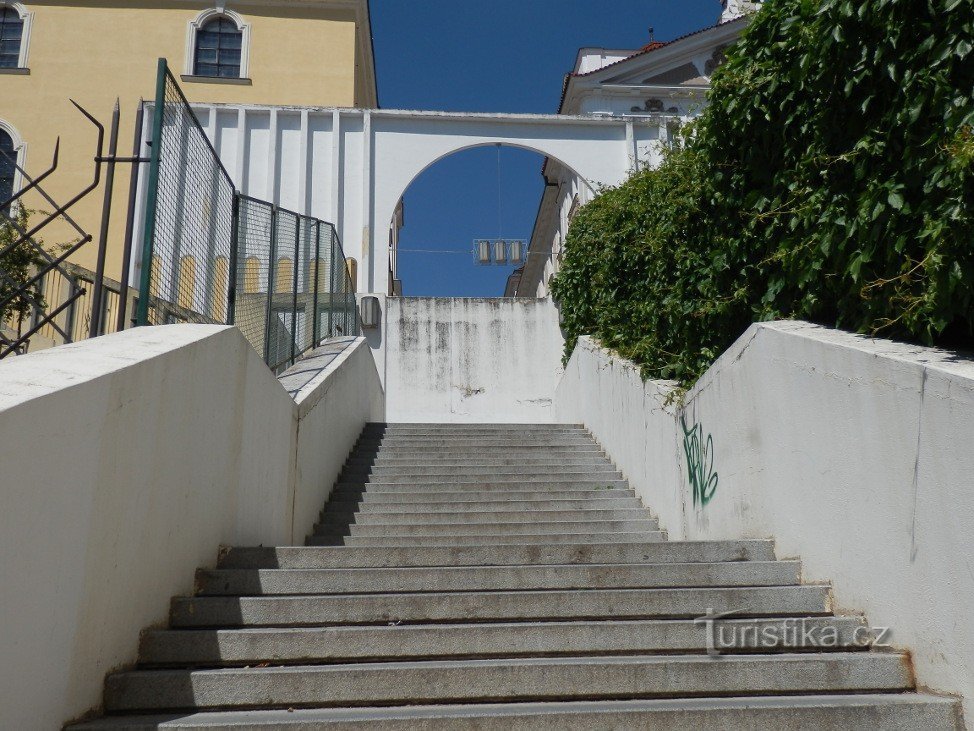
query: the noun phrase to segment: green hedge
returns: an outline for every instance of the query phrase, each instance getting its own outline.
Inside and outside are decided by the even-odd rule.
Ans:
[[[966,0],[770,0],[754,19],[714,77],[708,108],[658,170],[639,172],[619,188],[607,190],[579,212],[567,235],[564,263],[552,289],[562,308],[570,353],[579,334],[589,334],[643,366],[644,376],[692,381],[755,320],[799,318],[861,332],[947,346],[970,346],[974,339],[974,3]]]

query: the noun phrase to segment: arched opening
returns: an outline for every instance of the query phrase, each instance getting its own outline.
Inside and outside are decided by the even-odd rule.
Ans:
[[[188,310],[194,310],[196,282],[196,259],[191,255],[185,255],[180,259],[179,266],[179,277],[178,281],[176,302],[181,307]]]
[[[219,322],[227,321],[227,294],[229,283],[229,262],[226,256],[218,256],[215,261],[214,271],[211,283],[210,300],[211,318]]]
[[[0,69],[26,69],[27,63],[32,15],[20,2],[0,2]]]
[[[480,143],[451,152],[431,163],[409,183],[389,223],[389,267],[392,293],[407,296],[477,297],[501,297],[512,291],[521,269],[530,257],[551,255],[551,251],[528,251],[539,210],[539,202],[549,182],[543,170],[549,157],[537,150],[521,145],[502,143]],[[567,177],[583,181],[568,165],[557,163]]]
[[[189,26],[186,55],[186,73],[192,76],[216,78],[247,78],[249,71],[250,26],[236,13],[227,9],[210,8],[202,12]]]
[[[259,292],[260,288],[260,260],[255,256],[251,256],[246,259],[244,267],[243,290],[244,294],[253,294]]]
[[[294,267],[292,259],[288,257],[279,257],[275,271],[275,293],[290,293],[293,288]]]
[[[6,130],[0,127],[0,205],[11,199],[14,192],[14,185],[16,174],[16,161],[17,155],[13,138]],[[6,206],[3,211],[6,212]]]
[[[20,64],[21,47],[23,34],[24,22],[20,14],[12,8],[0,5],[0,68],[17,68]]]

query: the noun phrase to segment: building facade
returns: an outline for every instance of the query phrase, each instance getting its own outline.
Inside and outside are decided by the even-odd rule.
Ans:
[[[739,0],[724,0],[721,16],[715,25],[668,42],[652,41],[636,50],[579,49],[573,71],[566,76],[558,114],[632,118],[656,121],[656,139],[633,162],[633,169],[658,163],[663,148],[671,144],[680,126],[700,114],[705,104],[711,75],[724,59],[724,50],[738,38],[758,4]],[[551,280],[559,269],[569,225],[578,209],[592,199],[594,192],[577,173],[559,161],[549,157],[545,159],[542,171],[545,185],[530,242],[525,265],[511,274],[505,290],[505,297],[544,297],[549,296]]]
[[[56,142],[60,139],[60,161],[57,172],[43,186],[55,201],[64,203],[92,181],[96,131],[70,103],[75,100],[108,127],[115,99],[121,100],[120,155],[129,155],[140,99],[151,100],[155,92],[157,58],[166,58],[190,102],[375,108],[378,104],[368,0],[43,0],[16,2],[0,0],[0,201],[24,184],[18,166],[33,175],[49,167]],[[129,178],[128,166],[120,166],[116,175],[106,270],[107,277],[118,279],[121,270]],[[72,218],[97,240],[70,257],[74,265],[94,269],[103,195],[100,188],[71,209]],[[77,235],[65,224],[44,229],[46,246],[71,241]],[[33,194],[24,202],[30,209],[51,210],[50,203]],[[50,302],[58,293],[47,293]]]

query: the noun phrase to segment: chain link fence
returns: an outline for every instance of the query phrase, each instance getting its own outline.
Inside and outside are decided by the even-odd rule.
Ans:
[[[163,324],[183,322],[235,324],[275,373],[284,369],[326,337],[359,334],[354,288],[334,225],[239,193],[164,60],[160,60],[156,103],[152,110],[152,154],[149,174],[138,315],[138,324]]]

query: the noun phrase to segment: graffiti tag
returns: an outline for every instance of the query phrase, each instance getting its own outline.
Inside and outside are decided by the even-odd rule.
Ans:
[[[687,462],[688,477],[693,494],[694,505],[706,506],[714,497],[718,483],[718,475],[714,470],[713,438],[710,433],[704,440],[702,427],[698,422],[688,429],[685,418],[681,415],[681,423],[684,435],[684,450]]]

